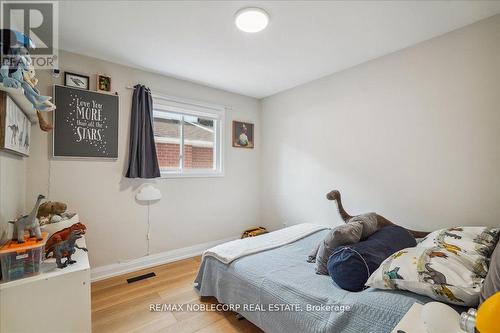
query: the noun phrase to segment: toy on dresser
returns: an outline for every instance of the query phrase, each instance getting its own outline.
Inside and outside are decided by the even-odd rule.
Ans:
[[[24,236],[25,230],[29,230],[30,237],[36,236],[37,240],[41,240],[42,236],[40,228],[40,224],[38,219],[36,216],[40,205],[42,200],[46,197],[40,194],[38,197],[34,207],[29,215],[26,215],[19,218],[14,222],[10,222],[14,224],[13,238],[17,238],[17,243],[24,243]]]
[[[80,235],[84,235],[86,231],[86,227],[83,223],[78,222],[53,234],[48,240],[45,246],[45,258],[49,258],[49,255],[55,253],[54,251],[55,247],[58,243],[69,239],[70,236],[73,231],[79,231]]]
[[[37,217],[40,221],[41,225],[52,223],[56,223],[72,218],[77,213],[70,213],[66,212],[67,206],[65,203],[54,201],[49,201],[44,203],[40,206],[38,210]]]
[[[56,258],[57,267],[62,269],[69,265],[76,263],[76,261],[71,259],[71,257],[76,251],[76,249],[80,249],[86,252],[88,251],[86,248],[80,247],[75,242],[82,237],[82,231],[78,230],[73,230],[69,235],[68,239],[60,241],[56,243],[51,251]],[[66,261],[63,264],[62,259],[66,257]],[[48,255],[48,253],[45,254]]]

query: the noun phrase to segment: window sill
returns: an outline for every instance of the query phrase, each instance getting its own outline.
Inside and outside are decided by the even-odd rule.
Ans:
[[[161,178],[163,179],[176,178],[217,178],[224,177],[224,173],[222,172],[185,172],[181,173],[177,172],[161,171]]]

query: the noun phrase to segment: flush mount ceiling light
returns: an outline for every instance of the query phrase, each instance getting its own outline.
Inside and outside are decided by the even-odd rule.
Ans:
[[[235,15],[235,23],[238,28],[243,31],[249,33],[253,33],[261,31],[266,28],[269,22],[269,16],[267,12],[260,8],[244,8],[238,11]]]

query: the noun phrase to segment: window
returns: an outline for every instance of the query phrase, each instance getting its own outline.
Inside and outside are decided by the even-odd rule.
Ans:
[[[187,176],[200,177],[223,176],[223,154],[222,147],[224,116],[224,108],[191,101],[185,101],[171,97],[162,97],[153,95],[153,102],[154,132],[157,155],[162,177],[178,177]]]

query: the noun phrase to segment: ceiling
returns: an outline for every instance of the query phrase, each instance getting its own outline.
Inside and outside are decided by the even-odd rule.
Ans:
[[[262,98],[401,49],[491,16],[500,13],[500,1],[66,1],[60,3],[60,45],[63,49],[159,73],[258,98]],[[272,18],[267,29],[254,35],[241,32],[234,25],[234,14],[240,7],[257,6],[267,10]]]

